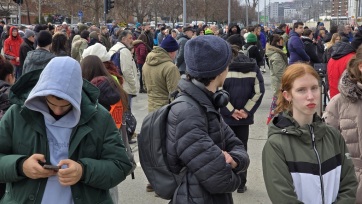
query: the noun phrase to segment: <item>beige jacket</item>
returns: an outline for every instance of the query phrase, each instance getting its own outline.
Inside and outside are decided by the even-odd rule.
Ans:
[[[82,56],[83,52],[88,46],[88,41],[86,39],[82,38],[78,35],[77,35],[73,38],[71,52],[71,57],[79,62],[81,61]]]
[[[145,64],[143,66],[142,71],[144,87],[146,88],[148,96],[148,111],[151,112],[158,109],[163,106],[169,104],[169,95],[177,89],[177,86],[180,79],[180,74],[178,69],[176,65],[172,61],[168,53],[163,48],[159,47],[155,47],[147,56]]]
[[[362,110],[362,84],[358,82],[356,83],[352,82],[349,78],[346,70],[342,75],[339,84],[339,89],[340,93],[333,97],[331,101],[329,102],[325,112],[324,112],[323,116],[327,124],[331,125],[338,129],[341,133],[345,141],[349,151],[351,157],[355,167],[355,172],[359,183],[357,191],[356,203],[362,203],[362,182],[360,182],[362,179]]]
[[[125,49],[120,50],[120,62],[121,68],[123,75],[124,80],[123,87],[125,91],[129,94],[133,95],[137,95],[137,94],[139,90],[139,82],[137,72],[137,67],[133,57],[132,58],[132,54],[128,48],[123,48]],[[126,46],[118,41],[109,51],[109,52],[111,56],[121,48]]]

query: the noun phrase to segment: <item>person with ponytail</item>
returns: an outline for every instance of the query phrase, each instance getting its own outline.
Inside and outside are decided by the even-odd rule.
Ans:
[[[320,102],[320,88],[319,84],[320,80],[318,73],[309,65],[304,63],[296,63],[287,67],[281,79],[281,86],[278,94],[277,107],[275,112],[279,114],[275,116],[269,125],[268,135],[268,139],[263,149],[262,158],[263,174],[267,191],[272,203],[319,203],[323,204],[330,203],[355,203],[356,197],[357,182],[353,164],[345,142],[343,138],[338,130],[326,124],[317,114],[317,109]]]
[[[287,55],[283,51],[284,40],[283,39],[280,35],[276,34],[275,33],[272,37],[271,45],[267,44],[266,49],[266,55],[268,58],[271,77],[271,87],[273,92],[273,96],[271,104],[270,109],[269,115],[267,119],[267,123],[268,125],[271,120],[275,114],[274,114],[276,106],[277,96],[278,90],[280,87],[281,78],[285,70],[288,65],[288,59]]]
[[[362,46],[360,46],[357,51],[356,55],[351,58],[348,64],[346,72],[344,71],[339,82],[338,88],[340,92],[329,102],[323,115],[326,123],[338,129],[346,142],[353,162],[355,167],[355,172],[359,182],[357,193],[356,203],[362,203],[362,182],[360,182],[362,178],[362,151],[360,148],[362,144],[362,132],[361,128],[362,122]]]

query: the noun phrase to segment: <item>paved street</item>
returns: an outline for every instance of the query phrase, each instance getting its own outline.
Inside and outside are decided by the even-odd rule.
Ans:
[[[233,194],[234,202],[236,204],[267,204],[271,203],[267,195],[264,183],[262,171],[261,153],[267,137],[267,128],[266,121],[272,97],[270,86],[270,75],[268,69],[267,73],[263,74],[265,82],[266,92],[261,105],[256,113],[254,118],[255,124],[251,126],[248,146],[249,150],[248,151],[251,162],[248,170],[247,185],[248,190],[244,194],[236,193]],[[133,181],[130,176],[118,186],[120,203],[135,204],[141,204],[145,203],[150,204],[167,204],[169,201],[153,196],[156,194],[146,192],[145,189],[147,182],[145,175],[143,173],[142,169],[139,164],[135,171],[135,178]],[[136,131],[139,132],[143,119],[147,114],[147,94],[139,94],[133,101],[132,111],[137,119],[138,122]],[[131,146],[134,151],[136,160],[138,163],[138,148],[136,144]]]

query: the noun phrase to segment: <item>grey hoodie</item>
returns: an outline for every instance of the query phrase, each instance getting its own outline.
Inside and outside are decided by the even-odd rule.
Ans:
[[[61,160],[68,159],[68,153],[70,138],[73,129],[78,123],[81,115],[80,110],[82,88],[83,82],[79,63],[75,60],[69,57],[55,57],[50,61],[41,74],[39,80],[34,88],[33,88],[24,104],[28,108],[43,114],[45,123],[50,155],[50,163],[53,165],[57,165]],[[42,201],[42,203],[59,203],[60,200],[63,203],[73,203],[73,201],[70,186],[63,186],[60,184],[57,176],[53,176],[48,178],[46,187]],[[71,111],[57,121],[50,115],[48,106],[44,97],[48,95],[54,95],[70,102],[73,106]],[[62,166],[62,168],[67,168],[66,166]]]

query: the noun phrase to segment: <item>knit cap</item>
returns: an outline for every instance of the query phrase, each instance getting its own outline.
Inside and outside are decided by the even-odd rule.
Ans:
[[[37,38],[37,42],[39,47],[46,47],[46,46],[51,44],[52,42],[52,36],[50,32],[45,30],[42,30],[38,33]]]
[[[248,44],[249,43],[257,42],[257,36],[255,34],[251,33],[250,32],[246,38]]]
[[[207,35],[214,35],[213,31],[209,28],[206,29],[204,34]]]
[[[219,37],[211,35],[199,36],[190,40],[189,39],[185,45],[184,55],[186,66],[186,72],[193,77],[209,78],[214,77],[222,73],[227,67],[231,61],[232,57],[232,50],[230,45],[223,39]]]
[[[32,36],[36,36],[35,35],[34,31],[30,30],[31,29],[26,29],[25,31],[24,38],[28,38]]]
[[[107,51],[105,46],[99,43],[95,43],[94,45],[90,46],[84,50],[84,51],[82,55],[83,60],[85,57],[89,55],[93,55],[98,56],[101,60],[103,62],[110,61],[111,57],[111,56]]]
[[[179,46],[177,42],[171,35],[167,35],[163,41],[162,42],[160,46],[161,47],[167,51],[168,52],[173,52],[179,49]]]
[[[244,38],[239,34],[234,34],[230,36],[227,40],[231,45],[236,45],[241,49],[245,43]]]

